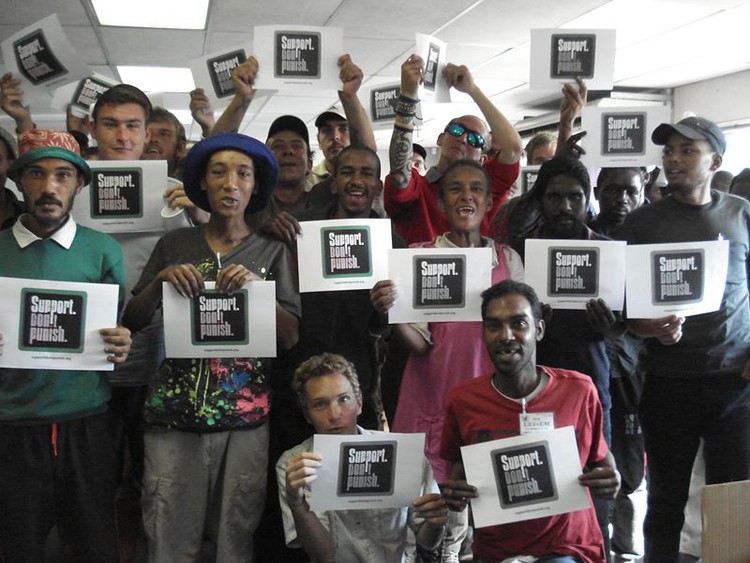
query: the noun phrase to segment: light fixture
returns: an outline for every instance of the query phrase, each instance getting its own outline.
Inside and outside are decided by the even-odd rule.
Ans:
[[[171,29],[202,30],[206,25],[209,0],[129,0],[125,3],[121,0],[91,0],[100,24],[104,26],[137,27]]]
[[[117,66],[121,81],[124,83],[131,84],[146,92],[189,92],[195,88],[191,71],[187,68],[153,67],[138,66]]]

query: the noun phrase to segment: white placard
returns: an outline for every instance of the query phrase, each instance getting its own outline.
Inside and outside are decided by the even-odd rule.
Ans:
[[[56,89],[53,95],[52,103],[52,107],[61,111],[65,112],[69,104],[72,114],[82,118],[88,117],[90,108],[106,90],[119,83],[117,81],[97,73],[90,75],[76,82],[69,83]]]
[[[621,311],[624,303],[625,279],[625,250],[626,244],[622,241],[600,241],[557,239],[526,239],[525,244],[525,282],[532,286],[541,300],[555,309],[585,310],[587,302],[592,299],[603,299],[613,311]]]
[[[477,488],[478,498],[470,500],[474,522],[478,528],[551,516],[590,508],[588,492],[577,480],[582,471],[573,427],[569,426],[546,432],[540,432],[461,447],[461,451],[467,482]]]
[[[163,195],[169,185],[167,174],[167,162],[163,160],[148,161],[144,160],[135,161],[91,161],[92,183],[85,187],[76,199],[72,214],[77,223],[106,233],[137,232],[160,232],[166,230],[165,218],[160,215],[165,203]]]
[[[83,63],[83,59],[74,49],[67,38],[56,14],[52,14],[14,34],[4,41],[1,46],[6,70],[22,78],[26,95],[32,95],[35,90],[43,89],[51,93],[58,86],[89,76],[92,72],[87,65]]]
[[[575,83],[575,76],[583,78],[589,90],[612,90],[613,86],[616,39],[616,31],[611,29],[531,29],[531,62],[529,90],[559,90],[561,83]]]
[[[297,238],[299,278],[300,292],[335,291],[370,289],[378,281],[388,278],[388,252],[392,247],[391,223],[389,219],[339,219],[341,220],[307,221],[300,223],[302,232]]]
[[[432,36],[417,33],[415,38],[416,44],[416,52],[424,61],[424,80],[420,88],[420,98],[432,103],[451,103],[450,87],[443,76],[443,71],[447,63],[447,47],[446,43]]]
[[[2,277],[0,281],[0,331],[4,336],[4,349],[0,359],[0,367],[59,370],[113,371],[115,365],[106,360],[105,344],[98,330],[116,327],[119,293],[119,286],[112,284],[83,283]]]
[[[260,63],[255,88],[285,91],[298,90],[308,91],[313,90],[336,91],[342,88],[339,76],[338,59],[343,53],[343,32],[341,28],[292,25],[283,26],[255,26],[254,31],[253,52]]]
[[[392,126],[395,119],[395,110],[400,91],[400,84],[396,83],[372,88],[369,92],[369,98],[370,120],[373,124],[379,124],[383,123]]]
[[[727,240],[715,241],[642,245],[628,245],[626,253],[627,281],[627,313],[629,318],[659,318],[671,315],[690,316],[717,311],[720,307],[725,289],[728,268],[729,244]]]
[[[395,282],[398,296],[388,314],[390,323],[465,321],[481,321],[481,293],[492,285],[492,249],[488,248],[423,248],[393,249],[389,251],[389,278]]]
[[[310,497],[310,507],[317,512],[332,510],[390,508],[407,507],[421,495],[425,434],[378,433],[380,434],[342,435],[314,434],[313,451],[321,454],[322,462],[317,479],[311,484]]]
[[[205,292],[194,298],[181,297],[169,282],[162,282],[166,358],[276,357],[276,305],[275,282],[254,280],[247,283],[239,290],[231,294],[214,292],[215,282],[205,282]]]
[[[667,106],[621,107],[601,107],[585,106],[582,111],[582,121],[581,128],[588,132],[579,143],[585,150],[582,160],[587,167],[624,167],[660,165],[662,147],[656,145],[651,142],[651,134],[658,125],[671,120],[671,110]]]
[[[252,44],[242,44],[235,47],[212,53],[190,61],[190,67],[196,87],[202,88],[209,99],[214,109],[225,107],[234,96],[235,91],[231,76],[233,70],[247,60],[252,54]]]

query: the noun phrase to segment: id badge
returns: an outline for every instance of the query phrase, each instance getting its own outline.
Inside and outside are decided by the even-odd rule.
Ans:
[[[536,413],[523,413],[519,414],[520,428],[520,434],[523,435],[554,430],[554,412],[538,412]]]

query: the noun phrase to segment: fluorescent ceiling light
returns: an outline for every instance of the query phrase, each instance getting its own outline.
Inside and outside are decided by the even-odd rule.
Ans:
[[[136,27],[199,30],[205,29],[209,0],[91,0],[100,24],[106,26]]]
[[[193,78],[190,69],[184,68],[152,67],[130,66],[118,66],[117,68],[122,82],[136,86],[146,92],[189,92],[195,88]]]

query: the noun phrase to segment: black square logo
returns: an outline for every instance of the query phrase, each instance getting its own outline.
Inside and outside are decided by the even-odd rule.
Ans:
[[[192,299],[190,303],[191,335],[193,345],[242,344],[247,344],[249,340],[247,322],[247,315],[248,297],[247,290],[241,290],[231,294],[207,291]]]
[[[34,85],[42,84],[66,73],[66,69],[50,49],[43,31],[39,29],[15,41],[13,47],[17,65],[20,73]]]
[[[141,168],[131,168],[115,169],[92,169],[92,181],[90,185],[91,218],[130,218],[143,216],[143,196],[142,173]]]
[[[322,257],[324,266],[323,271],[325,278],[368,276],[372,274],[372,266],[370,236],[369,226],[358,227],[335,227],[321,229]]]
[[[548,296],[583,296],[594,298],[599,294],[599,248],[567,247],[550,247],[548,261],[549,266],[548,281]]]
[[[456,308],[464,306],[466,291],[466,257],[462,255],[414,256],[414,300],[413,305],[415,309],[448,308]]]
[[[337,493],[341,497],[357,495],[375,495],[380,496],[392,494],[394,489],[397,448],[397,441],[384,441],[382,442],[362,442],[342,443]]]
[[[232,80],[232,71],[246,61],[245,50],[236,50],[208,60],[206,62],[211,81],[216,97],[221,98],[234,95],[235,91]]]
[[[83,353],[85,334],[86,304],[87,296],[85,292],[66,291],[60,290],[54,291],[35,289],[23,289],[21,295],[21,314],[19,335],[20,335],[19,349],[29,351],[52,351],[74,353]]]
[[[606,155],[640,155],[645,154],[647,125],[645,112],[631,112],[629,113],[602,113],[602,147],[601,154]]]
[[[110,84],[97,79],[94,77],[87,77],[79,82],[71,102],[74,105],[88,112],[92,104],[96,102],[102,94],[108,90],[111,86]]]
[[[549,443],[545,440],[530,444],[493,450],[490,455],[494,469],[499,496],[500,505],[504,508],[509,508],[553,501],[558,498],[557,486],[554,476],[554,470],[550,462]]]
[[[373,122],[388,121],[395,118],[395,112],[396,104],[400,91],[400,86],[393,86],[389,87],[376,89],[371,90],[371,97],[370,101],[371,113],[371,119]]]
[[[668,252],[651,252],[653,277],[652,284],[653,291],[652,298],[652,304],[687,303],[699,302],[703,296],[705,281],[704,253],[702,249]]]
[[[275,35],[275,61],[274,75],[278,78],[320,78],[321,70],[321,34],[316,32],[289,32],[277,31]]]
[[[424,74],[423,77],[423,86],[429,90],[435,90],[438,77],[437,74],[440,61],[439,62],[440,54],[440,47],[436,44],[430,42]]]
[[[592,34],[551,34],[551,79],[573,79],[577,76],[587,79],[593,77],[595,65],[595,54],[596,36]]]

